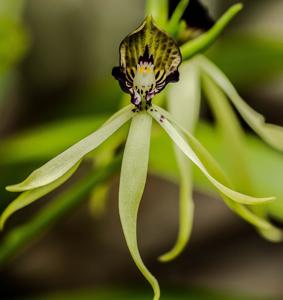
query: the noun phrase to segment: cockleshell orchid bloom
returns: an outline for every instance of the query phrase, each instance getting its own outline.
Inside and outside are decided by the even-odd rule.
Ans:
[[[83,159],[126,123],[131,121],[123,156],[120,179],[119,194],[119,212],[123,230],[128,247],[134,261],[141,272],[151,285],[154,292],[154,300],[158,300],[160,296],[159,284],[144,264],[140,255],[137,242],[137,218],[139,206],[146,182],[148,166],[152,124],[152,119],[164,130],[176,146],[181,169],[182,201],[180,238],[173,251],[166,254],[160,258],[163,262],[169,260],[176,256],[183,248],[189,234],[188,226],[191,222],[189,215],[192,211],[192,203],[183,201],[189,198],[186,180],[187,176],[186,162],[190,161],[197,166],[218,192],[229,207],[259,229],[268,232],[272,231],[275,235],[280,233],[265,218],[253,213],[251,207],[272,201],[274,197],[267,197],[259,198],[241,193],[233,189],[218,165],[198,140],[167,111],[154,104],[154,96],[164,90],[167,84],[177,82],[179,78],[179,69],[182,59],[188,59],[209,45],[241,7],[236,6],[221,18],[219,22],[207,33],[203,34],[198,42],[192,41],[179,48],[175,40],[156,25],[152,17],[148,16],[140,26],[123,40],[120,46],[120,66],[113,68],[113,76],[118,80],[122,90],[131,95],[131,103],[116,113],[96,131],[57,156],[32,173],[21,183],[6,187],[10,192],[23,192],[6,209],[2,215],[0,221],[1,229],[9,217],[16,211],[33,202],[53,190],[67,180],[76,170]],[[195,67],[213,78],[216,82],[230,97],[235,105],[250,125],[269,141],[277,145],[277,140],[269,138],[269,131],[277,129],[264,124],[262,118],[254,113],[240,98],[233,87],[219,70],[203,57],[196,57],[193,63]],[[171,99],[176,97],[176,106],[170,101],[173,114],[180,116],[176,111],[181,109],[190,119],[190,111],[186,111],[186,104],[183,108],[177,103],[180,86],[175,88],[178,93],[174,94],[174,84],[168,94]],[[177,21],[181,8],[177,7],[176,11],[172,23]],[[188,75],[184,71],[184,78]],[[180,80],[183,80],[181,71]]]

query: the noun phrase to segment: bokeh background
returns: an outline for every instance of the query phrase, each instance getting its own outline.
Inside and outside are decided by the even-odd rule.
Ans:
[[[102,115],[109,115],[120,106],[121,93],[117,83],[111,76],[111,68],[118,63],[118,49],[120,41],[143,20],[145,0],[51,0],[47,1],[29,0],[0,0],[0,57],[0,101],[0,210],[4,209],[14,196],[4,190],[5,185],[17,182],[45,161],[91,131],[93,122]],[[218,198],[199,189],[195,191],[196,211],[192,239],[183,254],[173,262],[166,264],[157,263],[156,258],[174,243],[178,227],[178,186],[172,182],[151,174],[148,181],[139,216],[139,242],[142,255],[148,267],[159,280],[165,299],[283,299],[283,244],[272,244],[263,240],[251,227],[232,213]],[[103,213],[98,216],[92,212],[89,196],[49,228],[44,230],[1,266],[0,274],[0,299],[7,299],[146,299],[150,299],[150,289],[132,261],[126,246],[119,221],[117,203],[118,175],[109,181],[110,191]],[[267,117],[268,121],[283,126],[283,2],[279,0],[246,1],[244,10],[229,26],[216,44],[206,53],[226,73],[249,104]],[[9,221],[1,237],[2,243],[10,230],[30,220],[41,210],[84,174],[89,168],[87,162],[71,181],[49,196],[18,212]],[[268,156],[266,161],[256,160],[270,190],[277,183],[277,193],[282,195],[283,155],[261,144],[260,150]],[[217,19],[235,1],[209,0],[204,1],[212,16]],[[202,121],[213,127],[213,119],[205,103],[202,108]],[[9,18],[19,26],[14,28],[5,25]]]

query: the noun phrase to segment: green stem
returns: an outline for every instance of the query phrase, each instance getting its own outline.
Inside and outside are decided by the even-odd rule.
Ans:
[[[211,46],[226,27],[229,23],[238,13],[243,7],[243,5],[239,3],[234,5],[230,8],[227,11],[217,22],[210,30],[203,34],[199,37],[193,40],[188,42],[181,46],[181,51],[183,59],[185,60],[190,58],[198,53],[202,52]]]
[[[166,25],[168,18],[168,0],[147,0],[146,3],[146,10],[145,12],[146,16],[150,15],[152,16],[154,20],[159,26],[163,27]]]
[[[106,167],[96,170],[72,186],[60,195],[38,213],[37,216],[25,224],[12,229],[3,240],[0,246],[0,265],[4,264],[10,259],[18,253],[18,251],[35,239],[40,234],[48,229],[79,205],[91,191],[96,186],[108,179],[119,170],[121,162],[121,158],[120,156],[115,159]]]
[[[178,31],[179,23],[189,3],[189,0],[181,0],[178,4],[169,21],[167,27],[167,31],[173,35],[174,36],[176,35]]]

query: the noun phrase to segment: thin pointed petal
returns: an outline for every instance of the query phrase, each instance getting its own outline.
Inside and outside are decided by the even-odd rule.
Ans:
[[[211,44],[215,42],[215,41],[222,32],[233,18],[242,10],[243,6],[242,4],[238,3],[229,8],[210,30],[203,34],[199,37],[182,45],[181,50],[182,56],[184,60],[188,59],[197,54],[207,49]]]
[[[180,81],[169,89],[168,96],[168,107],[173,117],[177,119],[189,132],[193,132],[199,115],[200,99],[200,86],[198,68],[191,62],[186,62],[180,69],[181,77]],[[179,208],[179,231],[177,240],[174,246],[171,250],[159,257],[159,261],[166,262],[172,260],[178,256],[183,250],[187,244],[191,234],[193,222],[194,209],[192,184],[192,164],[180,150],[175,145],[175,153],[180,175]]]
[[[197,62],[201,69],[214,80],[219,87],[226,93],[229,98],[243,118],[249,125],[263,140],[276,149],[283,152],[283,128],[279,126],[265,122],[265,117],[254,110],[242,99],[238,93],[235,88],[226,76],[220,69],[205,57],[201,56],[196,59]]]
[[[166,111],[159,107],[160,112],[170,121],[174,123],[182,132],[185,135],[194,151],[198,154],[199,158],[210,174],[223,184],[230,186],[230,183],[216,161],[204,147],[191,135],[181,126],[175,122],[170,114]],[[264,218],[256,215],[247,207],[230,199],[222,193],[220,193],[224,201],[231,210],[232,210],[245,220],[256,227],[261,230],[265,230],[273,233],[279,230],[275,227],[268,221]]]
[[[33,172],[22,182],[18,184],[6,187],[7,191],[16,192],[29,190],[44,186],[51,183],[62,176],[87,154],[96,148],[124,124],[133,116],[133,112],[131,110],[131,106],[128,106],[127,109],[123,109],[117,113],[99,129],[93,133],[69,148]]]
[[[3,230],[4,225],[10,216],[16,212],[17,211],[39,199],[45,195],[49,193],[54,190],[68,180],[74,173],[77,169],[80,164],[80,161],[77,163],[61,177],[57,179],[51,183],[42,187],[37,188],[29,191],[26,191],[20,194],[15,200],[10,203],[6,209],[5,209],[0,218],[0,230]]]
[[[143,112],[139,112],[136,116],[133,117],[124,152],[121,171],[119,191],[119,209],[120,217],[125,238],[130,252],[134,261],[141,272],[151,285],[154,291],[155,296],[154,299],[158,300],[160,296],[160,292],[158,282],[145,266],[140,255],[137,242],[137,219],[139,206],[143,193],[146,181],[148,166],[150,141],[152,118],[147,114]]]
[[[200,160],[198,156],[182,136],[166,118],[166,116],[162,115],[158,110],[155,105],[155,110],[149,111],[152,116],[161,126],[175,143],[183,152],[202,172],[207,178],[216,188],[221,193],[225,195],[229,198],[236,202],[243,204],[251,205],[255,205],[268,202],[273,200],[276,198],[272,197],[258,198],[246,195],[235,191],[229,188],[221,183],[212,176],[205,167]],[[190,136],[191,139],[195,139],[188,131],[186,136]]]
[[[192,167],[189,163],[187,159],[184,155],[179,149],[175,149],[175,153],[178,166],[180,174],[179,202],[179,227],[178,236],[174,246],[167,252],[162,255],[158,258],[161,262],[168,262],[176,258],[183,251],[189,240],[192,230],[194,211],[194,204],[192,196]]]

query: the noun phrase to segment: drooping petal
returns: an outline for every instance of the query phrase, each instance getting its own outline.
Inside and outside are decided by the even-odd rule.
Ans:
[[[96,148],[131,118],[134,114],[131,109],[131,105],[118,112],[113,116],[99,129],[93,133],[69,148],[33,172],[21,183],[9,186],[6,189],[12,192],[24,191],[33,189],[44,186],[54,181],[62,176],[87,154]]]
[[[216,188],[221,193],[225,195],[229,198],[238,203],[250,205],[255,205],[272,201],[276,198],[273,197],[257,198],[240,193],[229,188],[221,183],[212,176],[205,167],[200,160],[198,156],[182,136],[168,120],[164,114],[160,113],[161,109],[155,105],[151,110],[148,111],[152,116],[160,125],[167,133],[174,142],[182,151],[202,172],[207,178]],[[188,131],[186,136],[190,136],[191,139],[195,139]]]
[[[154,300],[158,300],[160,296],[160,292],[158,282],[145,266],[140,255],[137,242],[137,219],[139,206],[143,193],[146,181],[148,166],[150,141],[152,118],[146,112],[140,112],[135,116],[133,117],[125,148],[123,157],[120,180],[119,193],[119,212],[123,230],[128,247],[134,261],[141,272],[151,285],[154,291]]]
[[[226,27],[228,24],[243,7],[243,5],[239,3],[238,3],[229,8],[224,14],[216,23],[212,28],[197,38],[193,40],[188,42],[181,46],[181,53],[184,60],[186,60],[203,51],[213,44],[218,37]]]
[[[8,218],[15,212],[39,199],[45,195],[49,193],[54,190],[61,185],[71,177],[77,169],[80,164],[79,160],[72,168],[68,170],[65,174],[54,181],[44,186],[33,189],[22,193],[13,201],[9,204],[2,214],[0,218],[0,230],[2,230]]]
[[[201,69],[214,80],[221,89],[225,92],[232,102],[235,107],[250,127],[266,142],[273,147],[278,150],[283,151],[283,128],[279,126],[265,122],[265,117],[254,110],[242,99],[238,93],[235,88],[226,76],[220,69],[210,61],[203,56],[199,56],[196,60]]]
[[[216,119],[219,129],[221,130],[222,136],[226,151],[233,157],[237,157],[237,160],[231,160],[230,165],[233,171],[233,185],[245,192],[253,192],[254,187],[247,160],[245,143],[243,130],[240,125],[236,115],[231,106],[228,99],[220,89],[207,74],[202,74],[203,87],[207,97],[208,101]],[[268,208],[254,206],[249,208],[243,207],[236,205],[229,199],[225,196],[224,200],[229,207],[245,219],[257,227],[260,234],[265,238],[271,241],[281,241],[283,236],[282,231],[273,226],[267,221],[268,219],[266,212]]]
[[[200,86],[198,69],[193,62],[185,62],[180,68],[180,74],[182,75],[180,81],[169,89],[168,94],[168,108],[174,118],[185,128],[190,132],[193,133],[199,116],[200,98]],[[174,246],[170,251],[158,258],[164,262],[172,260],[180,254],[187,244],[191,234],[193,221],[194,209],[192,184],[192,164],[182,152],[180,149],[175,146],[174,148],[180,175],[179,207],[179,229],[178,238]]]
[[[194,152],[196,152],[200,160],[210,174],[223,184],[227,186],[231,185],[228,179],[218,164],[215,160],[205,148],[199,143],[197,139],[192,136],[189,132],[176,122],[169,113],[159,107],[160,112],[180,130],[184,134],[191,146]],[[247,207],[243,205],[232,200],[224,194],[220,193],[221,196],[228,207],[248,222],[261,230],[267,230],[274,235],[278,236],[278,229],[271,224],[267,219],[256,215]]]
[[[229,101],[226,96],[214,81],[208,76],[203,71],[201,75],[202,79],[202,84],[203,90],[216,122],[217,128],[221,134],[221,145],[229,155],[226,157],[229,175],[233,183],[233,186],[240,189],[244,192],[253,192],[252,188],[253,184],[250,172],[248,165],[244,132],[241,126],[239,119],[233,110],[232,105]]]

